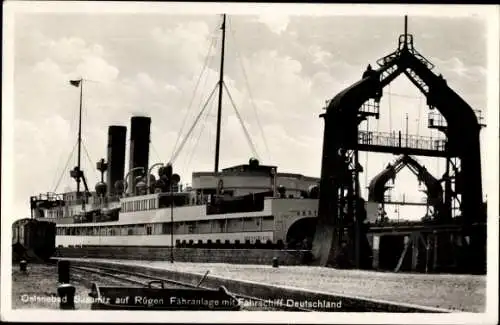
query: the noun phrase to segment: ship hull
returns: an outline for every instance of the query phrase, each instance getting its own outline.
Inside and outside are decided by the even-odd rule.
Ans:
[[[274,259],[277,258],[279,265],[304,265],[309,263],[311,256],[310,251],[304,250],[296,250],[253,248],[244,248],[244,244],[238,247],[230,248],[202,248],[198,247],[188,248],[177,247],[173,248],[166,246],[93,246],[63,247],[57,248],[55,257],[70,258],[99,259],[163,261],[169,261],[173,258],[175,262],[204,263],[254,264],[255,265],[272,265]]]

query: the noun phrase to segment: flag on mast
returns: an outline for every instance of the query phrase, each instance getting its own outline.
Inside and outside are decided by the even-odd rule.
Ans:
[[[69,80],[70,84],[76,87],[79,87],[81,80],[70,80],[70,82]]]

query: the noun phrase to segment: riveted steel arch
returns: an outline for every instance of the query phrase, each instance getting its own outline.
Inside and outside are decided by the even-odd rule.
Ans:
[[[362,217],[356,216],[352,207],[357,205],[359,199],[353,195],[358,182],[357,172],[348,169],[350,157],[357,157],[358,133],[358,125],[364,118],[360,112],[362,105],[370,99],[380,102],[383,88],[403,73],[427,97],[427,103],[431,109],[437,109],[448,123],[445,133],[447,138],[446,155],[460,159],[461,169],[457,176],[457,182],[468,185],[455,188],[461,197],[461,211],[464,227],[486,217],[478,212],[483,210],[479,135],[481,127],[473,109],[455,92],[447,84],[443,77],[432,72],[433,65],[417,52],[413,47],[413,38],[406,33],[400,36],[398,49],[377,62],[381,66],[377,69],[368,69],[363,75],[362,79],[339,93],[327,104],[326,111],[322,116],[325,122],[318,220],[312,251],[319,265],[335,265],[334,257],[342,242],[353,240],[349,236],[345,237],[345,228],[353,218],[358,224],[362,221]],[[358,233],[358,237],[364,235]]]
[[[427,204],[433,207],[435,212],[435,219],[442,219],[447,216],[443,206],[443,189],[438,179],[429,173],[426,168],[422,165],[413,157],[406,155],[400,155],[393,164],[388,164],[388,166],[373,178],[368,186],[368,200],[373,202],[384,203],[385,199],[385,193],[388,188],[387,183],[390,179],[394,180],[397,174],[406,166],[413,172],[420,182],[424,183],[427,189]]]

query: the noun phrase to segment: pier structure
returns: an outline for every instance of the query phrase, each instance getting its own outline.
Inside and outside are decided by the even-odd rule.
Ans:
[[[358,156],[360,151],[400,154],[404,157],[417,156],[446,158],[446,173],[432,185],[435,190],[443,184],[441,201],[439,205],[440,213],[425,225],[426,232],[417,224],[412,231],[415,235],[410,238],[400,233],[400,240],[404,241],[400,259],[404,260],[409,244],[413,243],[414,260],[420,259],[423,251],[429,254],[429,247],[433,247],[436,263],[429,264],[439,265],[439,259],[451,255],[453,250],[461,249],[461,262],[455,266],[459,269],[468,266],[476,272],[484,272],[486,256],[486,205],[483,201],[479,134],[483,125],[482,116],[460,97],[447,83],[443,76],[433,73],[434,65],[414,48],[413,35],[408,34],[406,16],[404,34],[400,35],[397,50],[377,61],[379,68],[373,68],[369,65],[359,81],[348,87],[329,100],[322,115],[325,121],[318,219],[311,253],[318,265],[339,267],[370,268],[377,265],[381,232],[374,236],[375,228],[367,223],[366,205],[360,194],[359,174],[363,169]],[[380,103],[384,88],[401,75],[405,75],[425,97],[429,111],[428,127],[437,129],[444,137],[436,139],[392,132],[384,133],[363,131],[359,130],[360,123],[374,116],[377,120],[381,114]],[[388,226],[391,233],[398,233],[397,225]],[[434,231],[433,228],[444,226],[448,231]],[[383,181],[381,194],[384,198],[385,185]],[[343,266],[340,260],[352,261]],[[443,264],[450,266],[457,261]],[[348,254],[348,259],[340,258]]]

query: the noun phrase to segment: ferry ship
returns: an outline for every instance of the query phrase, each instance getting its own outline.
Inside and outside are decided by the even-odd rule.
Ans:
[[[118,191],[100,182],[88,198],[79,197],[77,192],[58,194],[49,193],[32,198],[37,219],[51,220],[56,223],[56,246],[80,246],[84,245],[101,246],[168,246],[172,245],[183,247],[195,246],[212,247],[225,247],[243,245],[263,248],[294,247],[308,246],[312,241],[314,230],[311,220],[317,216],[318,179],[297,174],[279,173],[275,166],[260,165],[255,158],[250,163],[224,169],[220,172],[193,172],[192,186],[172,185],[170,191],[162,180],[163,174],[148,187],[141,176],[136,177],[134,193],[119,192],[122,181],[116,181]],[[159,171],[168,175],[169,165]],[[111,163],[109,169],[116,168]]]
[[[78,136],[78,164],[70,173],[77,183],[77,191],[59,194],[47,193],[31,197],[32,218],[56,223],[56,246],[125,246],[214,247],[310,248],[315,228],[314,219],[317,215],[318,204],[319,178],[309,177],[303,175],[279,172],[276,166],[262,165],[256,158],[251,158],[248,163],[218,170],[220,135],[220,117],[222,91],[219,91],[219,104],[215,168],[213,172],[193,172],[191,186],[183,186],[171,163],[149,165],[149,152],[151,118],[144,116],[135,116],[131,118],[128,171],[125,175],[126,127],[117,125],[109,126],[107,160],[102,159],[96,165],[102,176],[94,191],[89,190],[80,162],[82,93],[80,91],[80,118]],[[224,46],[222,46],[219,87],[223,87]],[[71,85],[82,88],[83,79],[70,81]],[[223,45],[225,38],[225,15],[223,15],[222,32]],[[80,191],[81,181],[86,189]],[[151,171],[158,166],[156,175]]]

